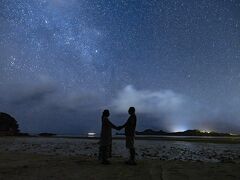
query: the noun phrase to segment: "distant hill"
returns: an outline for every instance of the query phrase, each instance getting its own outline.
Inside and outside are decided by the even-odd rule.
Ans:
[[[39,133],[38,136],[47,137],[57,136],[55,135],[57,134],[52,133]]]
[[[185,130],[187,131],[180,132],[170,133],[177,136],[231,136],[231,134],[227,133],[211,132],[205,132],[198,130]]]
[[[136,135],[167,135],[168,133],[164,131],[160,130],[159,131],[155,131],[151,129],[147,129],[143,131],[136,131]]]
[[[198,130],[194,129],[196,130],[188,130],[181,132],[166,132],[161,130],[157,131],[155,131],[151,129],[147,129],[143,131],[136,131],[136,135],[159,135],[176,136],[232,136],[231,134],[227,133],[210,132],[205,132]]]

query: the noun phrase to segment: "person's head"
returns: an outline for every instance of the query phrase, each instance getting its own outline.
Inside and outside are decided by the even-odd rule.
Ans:
[[[130,107],[128,111],[129,114],[131,115],[135,113],[135,108],[134,107]]]
[[[102,117],[109,117],[110,113],[108,109],[105,109],[102,114]]]

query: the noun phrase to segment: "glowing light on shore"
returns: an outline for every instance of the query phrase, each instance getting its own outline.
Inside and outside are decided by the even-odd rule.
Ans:
[[[206,130],[202,130],[199,132],[204,133],[211,133],[211,131]]]
[[[171,131],[174,132],[182,132],[187,130],[189,129],[185,126],[181,125],[173,127],[172,127]]]
[[[88,137],[93,137],[97,134],[93,132],[89,132],[88,135]]]

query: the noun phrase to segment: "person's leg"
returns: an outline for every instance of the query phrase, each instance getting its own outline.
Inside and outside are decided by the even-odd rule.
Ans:
[[[108,146],[103,146],[102,153],[102,164],[110,164],[110,162],[108,160],[109,153],[108,148]]]
[[[129,148],[129,151],[130,155],[129,160],[125,162],[126,164],[131,165],[137,165],[136,161],[135,160],[135,148]]]
[[[131,148],[130,151],[130,159],[131,161],[135,161],[135,148]]]
[[[134,141],[134,137],[126,137],[126,148],[129,149],[129,155],[130,153],[129,159],[130,160],[126,161],[126,163],[132,165],[136,165],[135,158],[135,154]]]
[[[112,144],[109,145],[108,153],[108,157],[111,158],[112,156]]]
[[[126,162],[130,161],[131,158],[130,147],[129,137],[127,135],[126,137],[126,147],[129,151],[129,160]]]
[[[99,149],[98,160],[102,160],[102,146],[100,146]]]

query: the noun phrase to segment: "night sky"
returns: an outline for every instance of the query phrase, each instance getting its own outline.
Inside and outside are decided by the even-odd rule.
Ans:
[[[18,120],[21,130],[25,132],[50,132],[76,134],[92,131],[99,132],[101,123],[101,111],[107,107],[111,113],[110,119],[117,125],[123,124],[128,116],[127,111],[130,106],[136,106],[138,121],[137,130],[148,128],[176,131],[191,129],[213,130],[223,132],[240,132],[240,0],[234,0],[87,0],[0,0],[0,111],[9,113]]]

